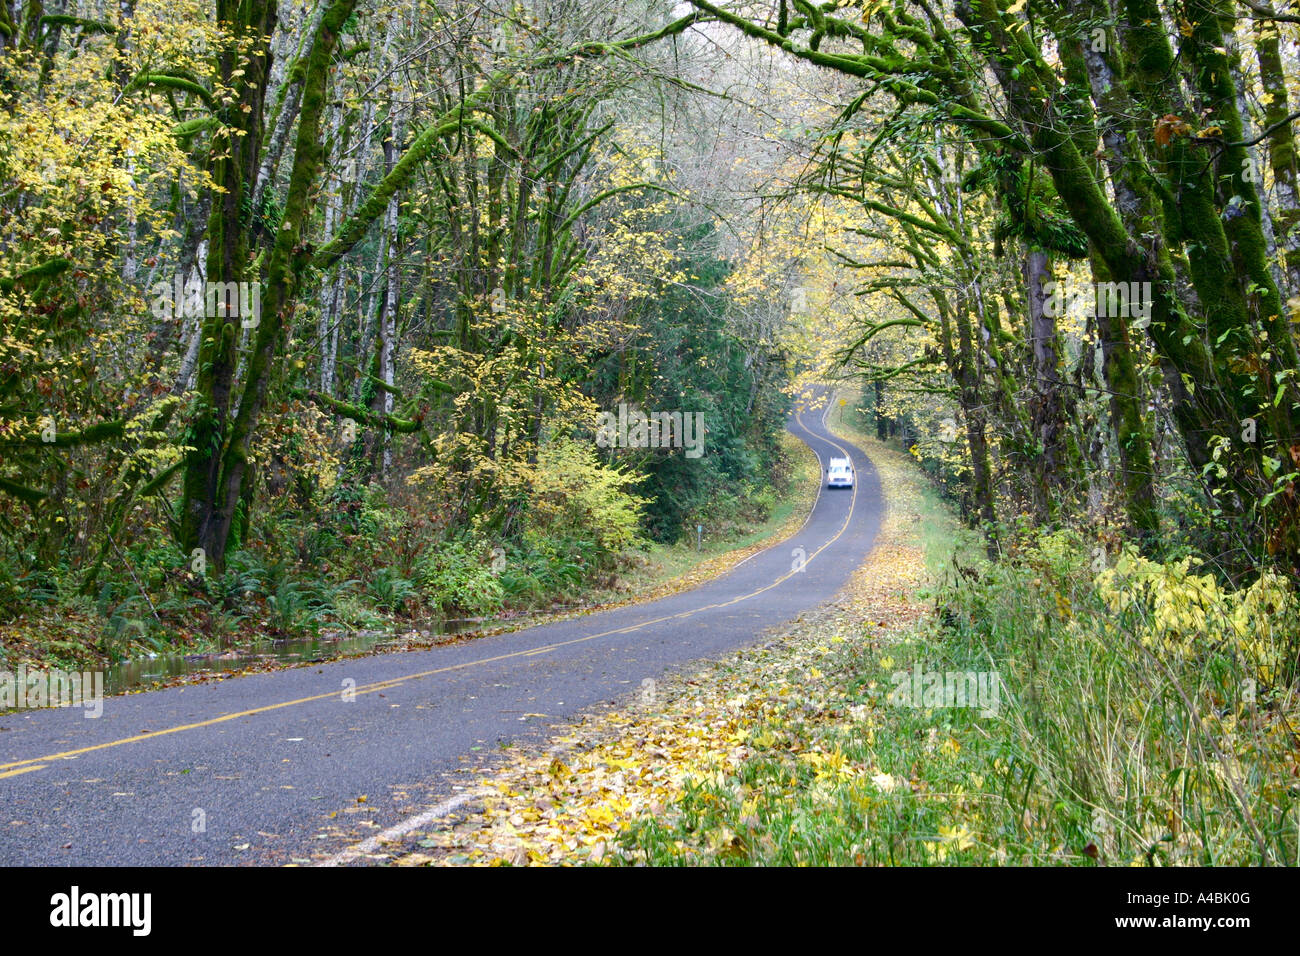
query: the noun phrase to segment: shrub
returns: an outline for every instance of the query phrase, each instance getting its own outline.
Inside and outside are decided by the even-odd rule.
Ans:
[[[415,584],[391,568],[379,568],[371,578],[367,590],[378,608],[397,614],[404,614],[408,609],[408,604],[418,593]]]
[[[425,552],[415,570],[416,581],[427,600],[447,612],[462,612],[475,615],[490,614],[500,609],[504,594],[502,585],[488,563],[475,552],[471,552],[463,541],[456,540]]]

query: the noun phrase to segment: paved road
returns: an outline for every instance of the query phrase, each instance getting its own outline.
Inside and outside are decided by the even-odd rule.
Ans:
[[[795,415],[788,427],[822,458],[849,454],[859,479],[853,492],[822,490],[807,522],[794,536],[744,561],[729,573],[691,591],[643,604],[426,651],[382,655],[104,700],[102,718],[86,720],[80,709],[27,710],[0,715],[0,865],[165,865],[278,863],[344,848],[353,839],[330,828],[363,835],[408,819],[446,794],[449,777],[511,739],[540,736],[586,709],[628,697],[647,678],[754,643],[762,632],[830,599],[869,552],[879,526],[881,499],[877,475],[863,452],[828,435],[820,409]],[[807,558],[802,571],[794,571],[798,547]]]

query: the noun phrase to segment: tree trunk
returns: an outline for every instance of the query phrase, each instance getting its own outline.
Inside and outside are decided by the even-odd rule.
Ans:
[[[887,440],[889,434],[888,419],[884,412],[885,381],[878,379],[873,384],[874,398],[874,409],[877,439],[882,442]]]
[[[184,548],[202,548],[208,562],[218,569],[223,568],[226,548],[241,498],[247,501],[251,443],[265,404],[275,361],[299,295],[298,280],[310,261],[310,251],[300,246],[310,209],[309,195],[322,167],[321,130],[330,65],[337,38],[358,0],[333,0],[323,17],[306,66],[297,138],[282,221],[269,250],[247,376],[236,404],[233,349],[240,327],[230,315],[205,317],[195,416],[190,426],[194,449],[186,459],[180,533]],[[258,166],[269,63],[267,40],[275,28],[276,4],[244,0],[219,0],[219,19],[233,26],[238,38],[255,38],[240,57],[228,49],[220,57],[222,79],[240,92],[221,118],[244,135],[230,135],[228,151],[215,153],[213,179],[223,189],[210,220],[209,277],[219,276],[223,282],[248,279],[248,251],[241,216],[243,202],[253,187]]]
[[[1054,522],[1062,502],[1067,454],[1064,447],[1067,434],[1063,413],[1062,392],[1063,384],[1058,371],[1058,350],[1056,321],[1051,309],[1047,307],[1048,293],[1043,286],[1050,280],[1049,259],[1045,251],[1031,247],[1024,254],[1023,269],[1028,315],[1033,394],[1032,423],[1040,464],[1034,471],[1038,512],[1044,521]]]
[[[1288,120],[1291,109],[1279,41],[1279,23],[1257,18],[1254,22],[1257,56],[1260,78],[1266,94],[1264,108],[1264,128],[1274,130],[1267,138],[1269,163],[1273,176],[1274,203],[1273,222],[1275,240],[1282,252],[1287,296],[1300,295],[1300,164],[1297,159],[1293,126]],[[1259,4],[1268,10],[1272,5],[1266,1]]]

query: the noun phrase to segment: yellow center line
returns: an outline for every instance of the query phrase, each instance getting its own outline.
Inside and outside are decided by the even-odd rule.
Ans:
[[[0,779],[11,777],[45,768],[47,764],[37,764],[33,766],[30,766],[0,774]]]
[[[728,607],[762,594],[780,585],[801,571],[795,568],[760,589],[734,598],[583,637],[553,643],[536,648],[511,652],[411,674],[355,688],[351,693],[357,695],[372,693],[396,687],[407,682],[477,666],[527,656],[531,656],[609,636],[625,634],[662,622],[687,618],[704,611]],[[217,717],[76,749],[0,765],[0,779],[40,769],[45,765],[31,766],[46,761],[69,759],[88,753],[167,735],[213,726],[224,722],[339,696],[343,691],[333,691],[226,714]],[[855,480],[848,514],[837,533],[803,562],[803,568],[843,535],[849,526],[855,511],[859,483]],[[828,438],[823,438],[847,457],[851,457],[845,448]],[[795,422],[807,432],[802,422],[802,411],[795,415]]]

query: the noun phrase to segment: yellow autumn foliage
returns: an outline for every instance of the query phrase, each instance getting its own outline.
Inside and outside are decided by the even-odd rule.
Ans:
[[[1272,572],[1265,573],[1245,590],[1225,590],[1211,574],[1196,574],[1191,571],[1191,558],[1165,563],[1148,560],[1130,548],[1123,549],[1114,566],[1096,575],[1098,592],[1114,613],[1134,610],[1146,622],[1138,637],[1145,646],[1190,658],[1211,648],[1232,648],[1254,667],[1260,680],[1270,684],[1276,677],[1286,649],[1286,622],[1293,622],[1298,607],[1296,594],[1288,581]]]
[[[629,492],[628,487],[642,479],[638,473],[602,464],[590,444],[563,438],[549,441],[540,448],[535,466],[518,461],[503,481],[507,491],[529,500],[529,514],[525,536],[534,539],[539,546],[548,540],[581,534],[594,536],[596,545],[604,552],[616,552],[629,545],[637,536],[641,512],[646,500]]]

